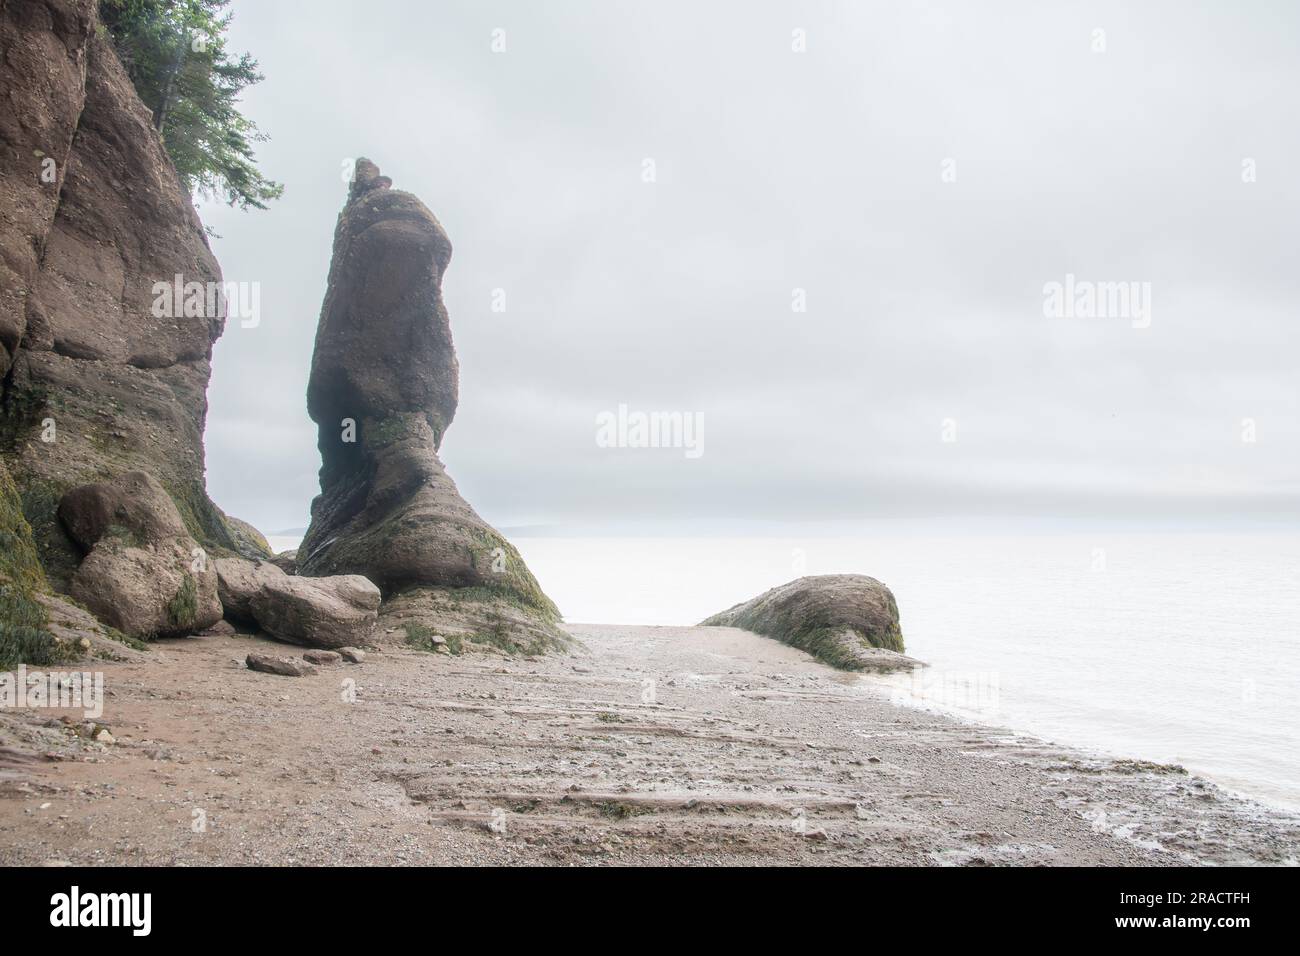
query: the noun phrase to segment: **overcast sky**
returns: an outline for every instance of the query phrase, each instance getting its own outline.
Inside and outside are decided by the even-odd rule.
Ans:
[[[272,138],[258,149],[263,171],[287,187],[269,213],[201,206],[227,280],[260,282],[261,324],[249,330],[232,321],[215,351],[207,434],[209,488],[219,505],[269,532],[306,524],[319,461],[304,398],[312,346],[349,160],[365,154],[436,213],[456,249],[443,284],[461,366],[461,402],[442,454],[466,498],[497,526],[796,520],[888,516],[1040,514],[1062,517],[1297,517],[1300,498],[1300,181],[1300,8],[1289,2],[797,2],[452,2],[235,0],[231,47],[259,58],[267,80],[246,95],[245,110]],[[703,452],[598,447],[596,418],[619,407],[703,415]],[[1134,282],[1151,292],[1146,316],[1045,316],[1043,287],[1073,274],[1079,282]],[[806,290],[806,312],[793,311],[794,289]],[[493,289],[505,290],[505,312],[493,312]]]

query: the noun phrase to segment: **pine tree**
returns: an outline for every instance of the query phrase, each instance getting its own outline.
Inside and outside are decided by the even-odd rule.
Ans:
[[[225,35],[232,15],[224,11],[231,0],[100,0],[100,15],[136,89],[153,116],[154,123],[185,187],[193,194],[222,198],[234,207],[263,209],[282,194],[283,186],[265,178],[255,165],[253,144],[267,139],[236,107],[240,92],[262,79],[257,62],[246,53],[233,60],[227,51]]]

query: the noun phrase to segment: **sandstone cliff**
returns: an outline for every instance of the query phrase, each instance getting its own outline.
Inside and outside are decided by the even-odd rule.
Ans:
[[[414,195],[394,189],[373,163],[363,159],[357,163],[349,194],[336,228],[332,263],[318,330],[308,390],[308,411],[318,426],[321,492],[312,505],[312,522],[296,558],[300,575],[361,574],[378,584],[385,597],[383,616],[417,641],[427,633],[490,644],[510,650],[544,649],[567,640],[555,626],[559,616],[514,548],[464,502],[436,453],[456,411],[459,373],[440,285],[452,247],[438,220]]]
[[[191,536],[213,551],[260,552],[260,545],[231,527],[205,493],[203,435],[212,344],[224,330],[224,307],[186,312],[171,301],[160,307],[156,283],[220,283],[222,277],[194,208],[97,18],[95,0],[5,0],[0,10],[0,256],[0,455],[9,467],[49,581],[65,590],[82,555],[56,519],[57,504],[68,489],[138,469],[156,477],[173,499]]]

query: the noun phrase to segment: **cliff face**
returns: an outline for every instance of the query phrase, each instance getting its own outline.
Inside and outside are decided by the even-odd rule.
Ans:
[[[49,0],[43,3],[5,2],[0,3],[0,89],[3,93],[3,107],[0,111],[0,246],[0,375],[7,374],[26,328],[26,303],[38,277],[45,239],[55,218],[63,170],[84,104],[89,41],[91,34],[93,0]]]
[[[457,407],[458,371],[448,316],[441,295],[441,278],[451,256],[451,244],[437,219],[414,195],[395,190],[374,164],[359,159],[348,198],[336,228],[330,276],[319,325],[308,389],[308,411],[318,426],[321,492],[312,505],[312,523],[297,555],[300,575],[362,574],[380,586],[386,599],[383,612],[414,635],[429,627],[513,649],[542,648],[566,640],[554,626],[559,616],[516,551],[464,501],[436,454]]]
[[[224,329],[224,306],[207,307],[207,290],[222,279],[200,222],[151,122],[97,18],[95,0],[5,0],[0,9],[0,87],[5,93],[0,122],[0,257],[4,291],[0,301],[0,371],[4,375],[0,414],[0,452],[15,480],[49,579],[64,589],[81,555],[54,517],[58,502],[67,489],[139,469],[155,476],[172,496],[192,536],[209,549],[236,549],[242,545],[205,493],[203,435],[212,345]],[[199,310],[159,294],[160,282],[172,288],[178,275],[206,304]]]

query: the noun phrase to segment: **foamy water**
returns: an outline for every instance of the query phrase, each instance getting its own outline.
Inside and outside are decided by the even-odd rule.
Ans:
[[[861,571],[887,582],[897,596],[908,653],[932,665],[917,676],[889,679],[893,692],[980,720],[1118,756],[1181,764],[1229,787],[1273,803],[1300,808],[1300,540],[1291,534],[1166,534],[1145,535],[881,536],[854,538],[518,538],[515,542],[543,586],[571,622],[689,624],[801,574]]]

